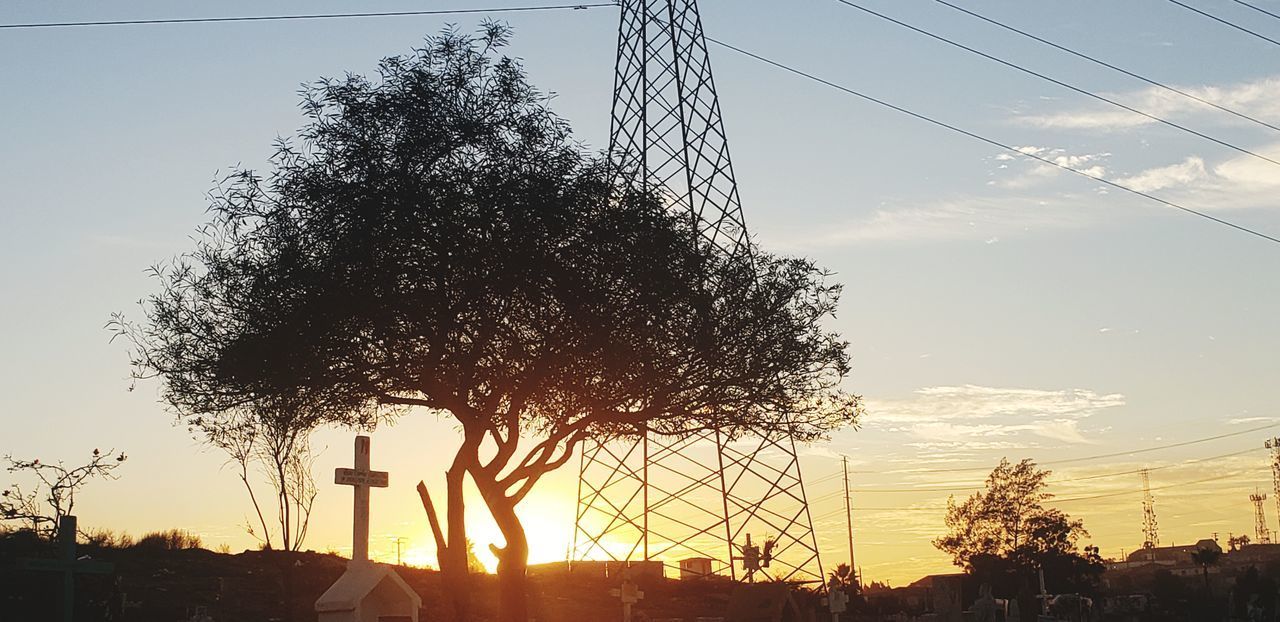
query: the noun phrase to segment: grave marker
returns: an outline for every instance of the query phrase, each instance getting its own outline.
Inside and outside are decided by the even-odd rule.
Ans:
[[[17,569],[38,572],[60,572],[63,576],[61,618],[62,622],[72,622],[74,616],[75,574],[109,574],[113,572],[114,567],[111,563],[92,560],[78,560],[76,554],[77,520],[75,516],[62,516],[59,522],[58,542],[60,555],[58,559],[39,558],[18,560]]]
[[[371,471],[370,466],[370,456],[371,450],[369,436],[356,436],[354,455],[354,469],[340,468],[335,469],[335,484],[352,486],[354,490],[353,527],[353,539],[352,560],[368,561],[368,547],[370,512],[370,487],[389,487],[389,473],[384,471]]]
[[[632,606],[644,598],[644,592],[640,590],[637,584],[631,581],[628,570],[624,575],[624,581],[620,588],[615,588],[610,590],[610,595],[614,596],[619,598],[622,604],[623,615],[622,622],[632,622]]]
[[[368,436],[356,436],[354,469],[341,468],[335,469],[335,483],[354,487],[353,532],[352,559],[343,575],[315,602],[319,622],[418,622],[421,599],[388,565],[372,563],[368,557],[368,544],[370,513],[370,500],[369,491],[371,487],[387,487],[389,483],[388,472],[370,470],[370,440]]]

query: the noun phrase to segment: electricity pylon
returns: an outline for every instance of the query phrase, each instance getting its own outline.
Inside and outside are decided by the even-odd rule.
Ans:
[[[738,438],[727,429],[668,437],[651,432],[634,441],[586,442],[582,453],[572,559],[655,560],[673,564],[682,558],[699,557],[713,560],[712,573],[738,578],[734,562],[751,532],[775,541],[768,572],[776,579],[823,582],[823,573],[789,419],[783,416],[767,435]],[[700,236],[726,253],[751,253],[701,21],[695,0],[622,0],[609,150],[618,171],[631,182],[662,195],[673,209],[689,213]]]

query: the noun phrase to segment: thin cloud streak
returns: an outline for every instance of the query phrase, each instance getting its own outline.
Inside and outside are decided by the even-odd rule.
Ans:
[[[1270,122],[1280,119],[1280,77],[1268,77],[1257,80],[1227,85],[1178,86],[1179,89],[1218,104]],[[1098,105],[1062,112],[1015,117],[1015,123],[1043,129],[1117,131],[1141,127],[1157,123],[1153,119],[1111,107]],[[1106,95],[1162,118],[1208,115],[1225,123],[1236,125],[1246,122],[1201,103],[1168,92],[1155,86],[1140,90]]]

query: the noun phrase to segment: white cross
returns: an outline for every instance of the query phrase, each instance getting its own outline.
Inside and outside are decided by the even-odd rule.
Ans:
[[[624,582],[620,588],[614,588],[609,591],[610,595],[620,598],[623,609],[623,622],[630,622],[633,620],[632,613],[632,606],[644,598],[644,592],[638,589],[638,585],[632,582],[629,577],[629,572],[624,575]]]
[[[370,437],[361,435],[355,438],[355,469],[339,468],[335,470],[335,484],[354,486],[353,547],[352,562],[368,562],[368,546],[370,511],[370,487],[387,487],[389,482],[389,472],[370,470]]]

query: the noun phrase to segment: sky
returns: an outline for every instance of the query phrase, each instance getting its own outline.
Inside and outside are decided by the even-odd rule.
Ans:
[[[955,567],[929,542],[941,534],[947,495],[965,496],[1002,457],[1034,459],[1054,471],[1050,489],[1109,557],[1141,544],[1142,498],[1136,469],[1150,467],[1162,545],[1254,531],[1249,492],[1272,488],[1264,440],[1280,432],[1273,389],[1277,372],[1280,246],[1007,152],[714,47],[712,61],[748,228],[764,250],[814,258],[846,286],[834,328],[850,341],[855,366],[846,386],[866,398],[865,419],[800,452],[825,565],[848,559],[839,458],[850,458],[856,557],[866,579],[900,584]],[[75,463],[97,447],[129,454],[118,480],[91,483],[76,500],[82,526],[133,533],[181,527],[235,551],[254,545],[242,526],[252,510],[224,456],[202,447],[158,402],[155,381],[130,386],[127,350],[104,327],[113,311],[139,318],[137,302],[157,287],[144,269],[190,249],[215,178],[237,166],[265,169],[273,140],[299,129],[298,85],[344,72],[369,73],[384,56],[404,53],[450,23],[474,29],[480,15],[250,23],[1,30],[0,38],[0,324],[4,325],[0,362],[1,454]],[[708,35],[1000,142],[1272,235],[1280,235],[1280,168],[1009,69],[827,0],[796,2],[705,0],[700,5]],[[1162,0],[958,1],[962,6],[1280,126],[1280,49]],[[934,2],[864,1],[873,9],[1278,160],[1280,132],[1250,124],[996,29]],[[501,15],[516,29],[512,53],[590,149],[606,147],[618,13],[607,9]],[[438,487],[456,436],[449,420],[421,413],[373,432],[373,467],[391,472],[391,488],[373,491],[373,555],[392,561],[398,536],[410,563],[435,564],[431,540],[413,485],[420,479]],[[126,3],[14,1],[0,5],[0,23],[254,15],[269,9],[243,0],[204,6],[142,0]],[[322,430],[316,437],[320,490],[307,547],[349,553],[350,490],[330,484],[329,471],[351,462],[351,430]],[[570,536],[577,473],[570,467],[543,480],[522,512],[534,540],[533,561],[563,560]],[[474,8],[462,2],[272,2],[272,14]],[[1194,5],[1276,38],[1280,23],[1227,0],[1195,0]],[[470,527],[481,551],[501,536],[478,515]],[[1275,505],[1268,499],[1267,521],[1280,529]],[[1279,12],[1278,0],[1255,0]]]

